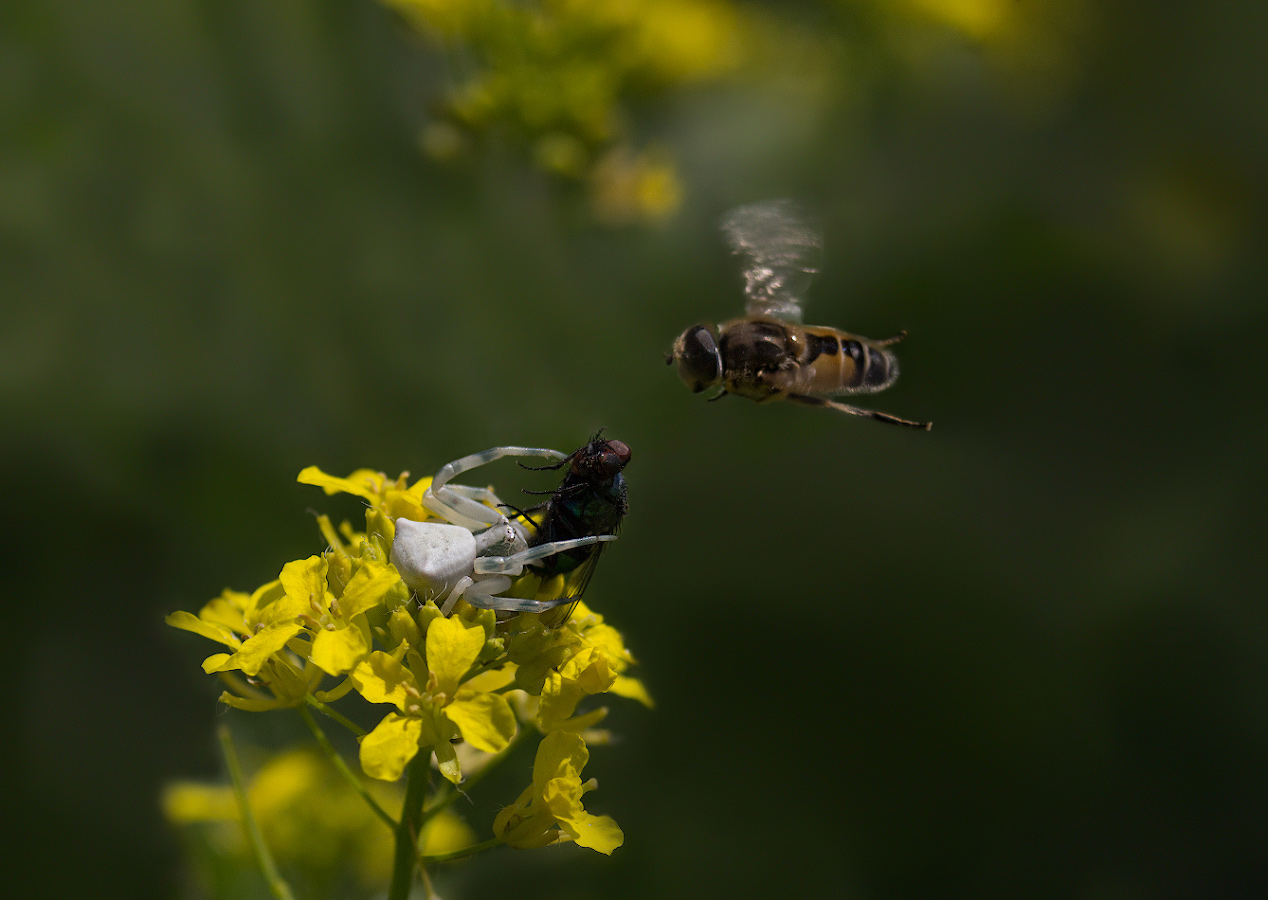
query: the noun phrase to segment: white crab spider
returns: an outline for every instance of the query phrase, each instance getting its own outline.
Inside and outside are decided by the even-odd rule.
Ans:
[[[446,522],[398,520],[390,558],[405,583],[423,599],[442,603],[441,612],[448,616],[460,597],[474,607],[514,612],[542,612],[576,599],[561,598],[545,601],[502,596],[525,566],[560,552],[616,539],[615,535],[596,535],[548,543],[529,548],[526,529],[494,508],[502,501],[489,489],[448,483],[459,474],[502,458],[515,456],[538,457],[558,462],[568,455],[552,449],[502,446],[467,456],[442,466],[422,498],[423,506]]]

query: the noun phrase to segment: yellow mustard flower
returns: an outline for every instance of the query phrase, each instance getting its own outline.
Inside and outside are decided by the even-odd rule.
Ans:
[[[410,762],[433,753],[442,776],[456,786],[464,780],[463,758],[471,769],[502,761],[524,723],[545,734],[538,749],[532,787],[497,819],[496,839],[520,848],[567,840],[609,854],[624,838],[612,819],[586,813],[580,799],[595,783],[579,778],[588,757],[584,735],[605,739],[594,727],[606,714],[605,707],[579,711],[586,697],[609,692],[652,705],[642,682],[626,673],[634,661],[620,634],[582,602],[539,615],[476,609],[461,601],[447,618],[430,599],[424,603],[405,585],[390,559],[398,518],[422,521],[434,518],[421,503],[431,479],[392,478],[365,468],[339,478],[310,466],[298,478],[331,494],[347,492],[366,503],[364,531],[319,515],[316,523],[328,546],[323,553],[287,563],[276,578],[249,594],[227,589],[195,614],[176,611],[167,623],[218,642],[224,649],[206,658],[202,668],[229,684],[221,702],[250,712],[313,705],[358,735],[361,771],[378,785],[426,770]],[[301,823],[329,818],[310,787],[318,780],[308,757],[283,755],[262,769],[247,793],[267,845],[272,845],[279,859],[318,864],[305,856],[306,848],[322,858],[344,852]],[[306,708],[303,716],[374,820],[395,830],[397,843],[424,835],[415,849],[424,855],[463,855],[496,843],[473,844],[468,830],[441,812],[374,801],[339,759]],[[174,822],[238,819],[227,794],[186,784],[169,789],[165,806]],[[330,704],[352,699],[389,708],[367,734]],[[564,586],[527,572],[514,587],[540,597]],[[391,856],[394,883],[407,878],[410,859],[398,846]],[[390,842],[380,830],[374,846],[383,860]],[[317,690],[327,676],[340,681],[332,690]]]
[[[538,727],[547,732],[559,729],[578,730],[582,723],[572,718],[578,703],[587,696],[608,692],[636,700],[651,708],[652,700],[641,682],[623,674],[636,661],[624,645],[621,635],[583,602],[579,602],[571,618],[563,627],[552,629],[544,627],[541,622],[524,618],[508,635],[508,657],[516,664],[515,683],[529,694],[540,698],[536,718]]]
[[[201,634],[230,647],[235,652],[214,654],[203,662],[204,672],[217,673],[240,671],[273,694],[272,699],[226,693],[221,699],[229,705],[254,711],[301,704],[320,681],[323,673],[337,675],[345,673],[370,651],[371,638],[364,614],[379,605],[390,592],[403,597],[397,574],[389,565],[368,558],[359,564],[336,598],[328,579],[329,560],[320,555],[286,564],[277,581],[265,585],[249,596],[229,590],[203,608],[198,617],[182,611],[166,617],[169,625]]]
[[[590,757],[584,741],[577,733],[557,731],[546,736],[539,746],[534,765],[532,783],[511,806],[502,810],[494,820],[494,833],[507,844],[524,849],[571,840],[584,847],[609,855],[624,842],[623,832],[611,817],[588,814],[582,804],[582,795],[598,786],[594,778],[582,783],[580,774]]]
[[[459,617],[446,618],[431,617],[425,634],[425,660],[404,641],[391,654],[376,650],[356,666],[350,676],[359,694],[371,703],[393,703],[399,712],[387,714],[362,741],[360,753],[363,770],[372,777],[394,781],[423,746],[435,751],[441,774],[456,785],[463,777],[451,739],[461,737],[478,750],[494,754],[506,748],[517,731],[516,719],[506,698],[491,691],[509,684],[509,676],[492,671],[463,682],[484,649],[489,634],[481,624],[470,625]]]

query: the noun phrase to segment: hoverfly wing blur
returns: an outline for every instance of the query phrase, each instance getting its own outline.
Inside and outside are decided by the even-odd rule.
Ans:
[[[713,400],[732,393],[761,403],[781,399],[805,405],[825,407],[883,422],[929,430],[932,423],[917,422],[831,400],[842,394],[873,393],[891,386],[898,377],[898,360],[889,348],[904,335],[876,341],[829,326],[801,325],[801,298],[816,271],[822,244],[820,233],[793,201],[779,200],[741,206],[724,217],[720,226],[734,252],[745,259],[746,315],[717,325],[703,321],[681,332],[666,360],[693,393],[716,389]]]
[[[745,205],[733,210],[722,219],[721,228],[733,252],[745,258],[744,272],[747,316],[770,316],[794,323],[802,321],[801,300],[818,268],[822,247],[820,229],[811,225],[806,214],[791,200],[776,200]]]

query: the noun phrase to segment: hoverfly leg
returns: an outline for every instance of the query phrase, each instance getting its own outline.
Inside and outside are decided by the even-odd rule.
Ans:
[[[918,422],[899,418],[882,412],[865,409],[835,401],[802,395],[788,394],[785,399],[804,405],[826,407],[853,415],[869,418],[882,422],[929,431],[932,427],[932,422]]]
[[[718,393],[711,397],[707,398],[707,402],[713,402],[718,400],[728,395],[730,393],[724,389]]]
[[[907,337],[907,331],[904,330],[893,336],[883,340],[872,341],[872,343],[880,347],[889,346],[900,342]]]

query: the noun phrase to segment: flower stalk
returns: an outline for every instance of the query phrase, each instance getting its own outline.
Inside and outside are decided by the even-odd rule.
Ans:
[[[241,818],[242,824],[258,866],[264,876],[272,895],[278,900],[294,900],[290,887],[281,876],[264,840],[250,804],[241,768],[229,729],[226,725],[221,725],[216,732],[230,775]]]
[[[407,784],[405,801],[395,835],[395,848],[392,878],[387,900],[408,900],[419,855],[417,849],[421,828],[424,802],[430,774],[431,752],[416,755],[407,771]]]

